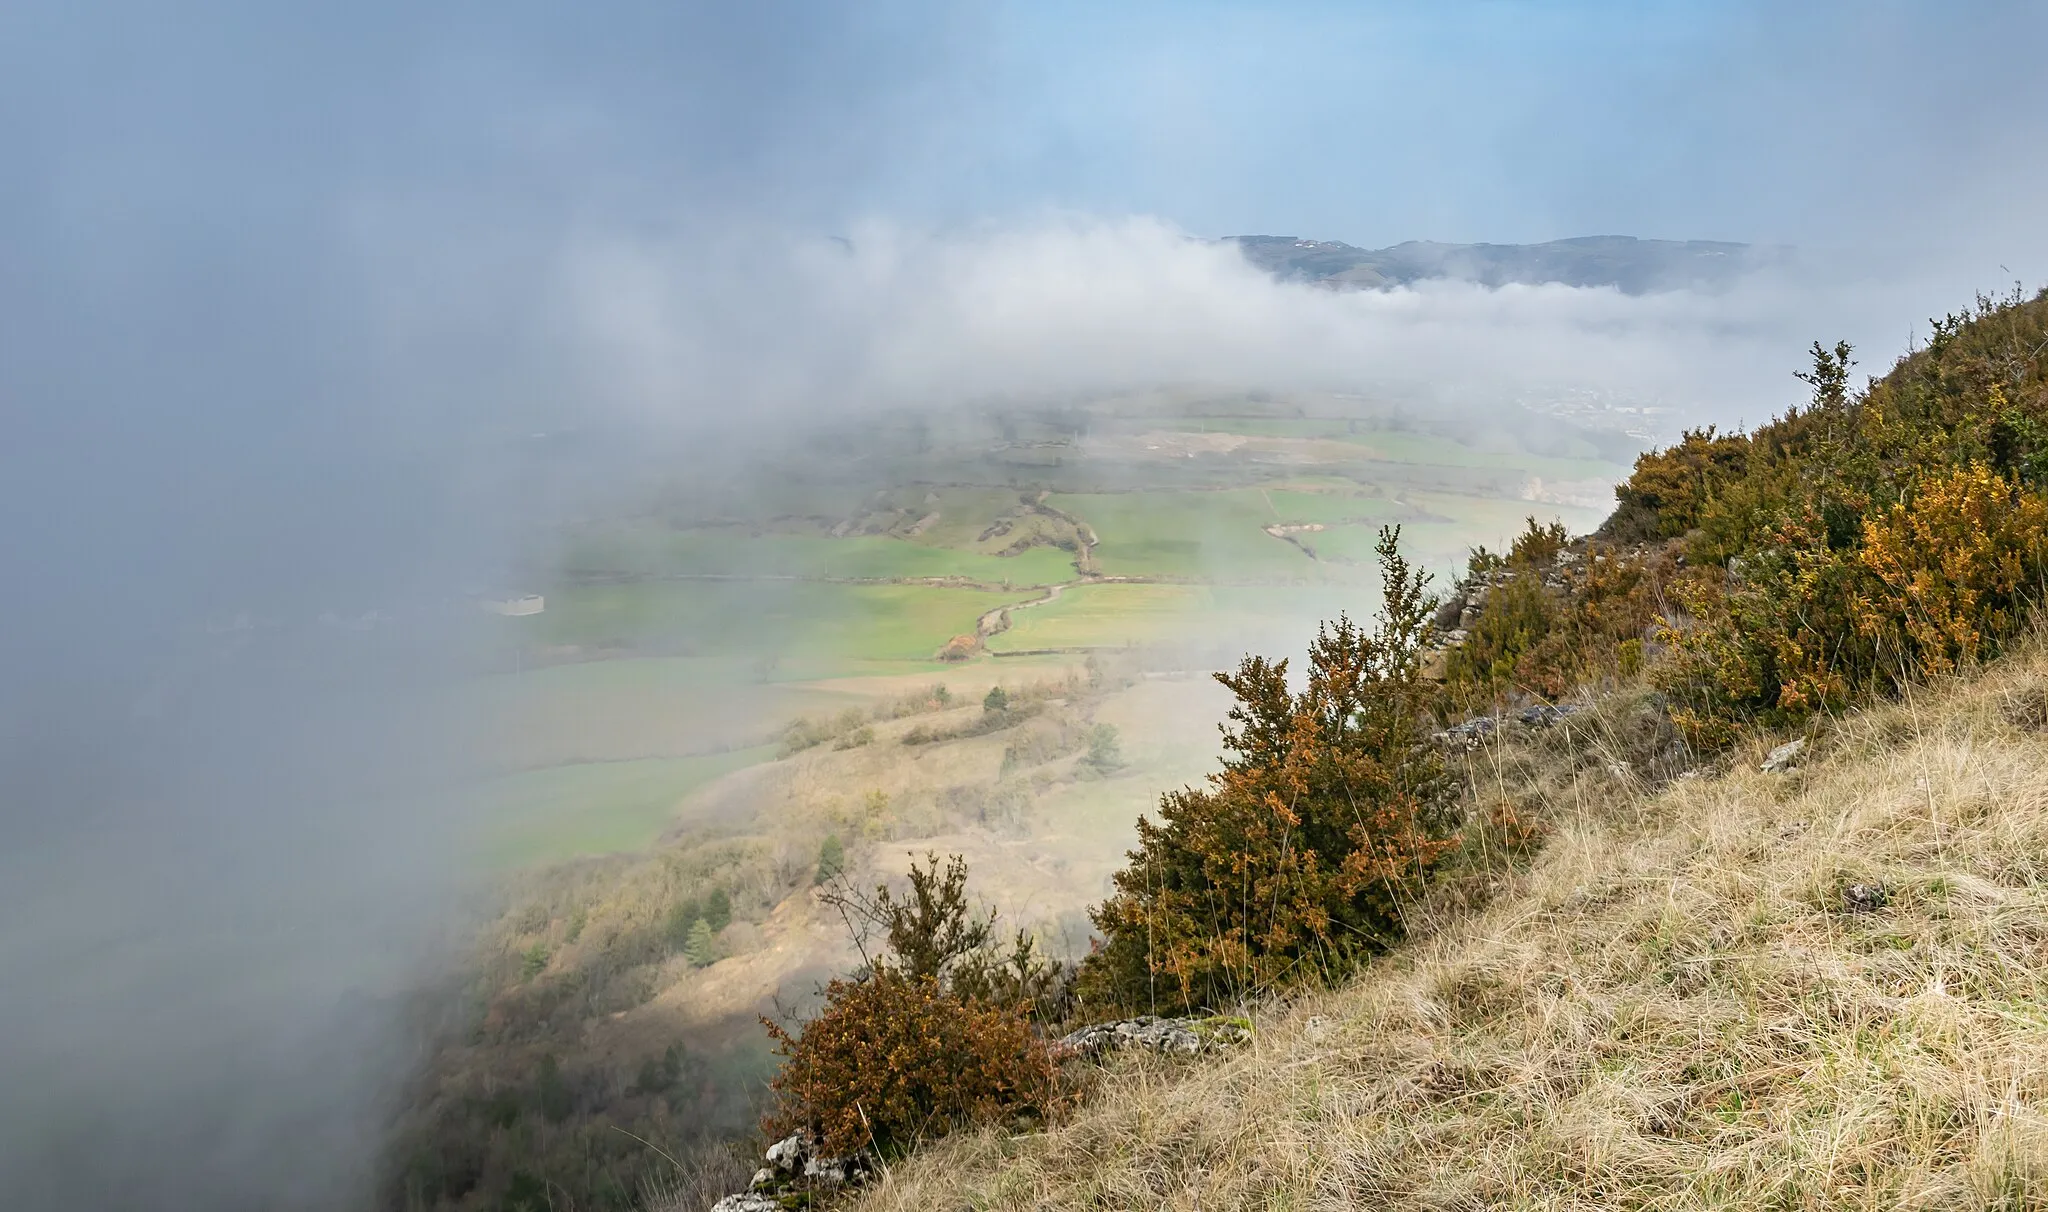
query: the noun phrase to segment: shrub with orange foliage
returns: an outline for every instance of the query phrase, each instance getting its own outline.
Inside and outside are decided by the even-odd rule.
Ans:
[[[1236,695],[1222,770],[1203,789],[1187,788],[1163,796],[1157,821],[1139,820],[1139,845],[1115,880],[1115,893],[1092,915],[1107,941],[1082,964],[1082,1000],[1145,1009],[1217,1007],[1312,972],[1339,972],[1401,934],[1402,910],[1454,842],[1443,762],[1423,741],[1428,691],[1419,676],[1421,648],[1433,602],[1398,551],[1398,529],[1389,529],[1379,543],[1386,602],[1373,632],[1342,618],[1322,628],[1310,648],[1307,686],[1297,694],[1287,684],[1287,662],[1248,656],[1236,672],[1215,676]]]
[[[1908,500],[1865,522],[1861,560],[1878,582],[1870,597],[1859,602],[1858,622],[1863,632],[1902,654],[1912,669],[1938,674],[1992,654],[2018,629],[2029,603],[2048,600],[2048,501],[1978,462],[1923,482]]]
[[[935,979],[884,967],[864,980],[835,980],[828,985],[824,1010],[796,1035],[771,1022],[766,1024],[785,1063],[771,1084],[779,1103],[763,1124],[774,1137],[804,1131],[819,1140],[825,1155],[846,1156],[867,1148],[886,1158],[900,1155],[921,1140],[941,1136],[959,1125],[1051,1116],[1064,1102],[1058,1058],[1017,1009],[953,996]]]
[[[887,1158],[962,1124],[1048,1116],[1066,1099],[1054,1050],[1033,1028],[1030,1016],[1063,1005],[1066,967],[1040,959],[1030,936],[1019,931],[1006,954],[995,945],[995,912],[971,909],[964,859],[928,854],[922,866],[912,859],[905,892],[879,885],[870,896],[836,885],[824,901],[841,912],[868,963],[861,976],[829,983],[822,1011],[795,1033],[762,1019],[785,1063],[771,1084],[778,1103],[762,1126],[775,1136],[801,1131],[820,1141],[826,1154],[843,1156],[868,1148]],[[867,942],[877,930],[884,936],[884,952],[871,956]]]
[[[1665,629],[1674,656],[1656,675],[1673,699],[1673,718],[1695,744],[1723,745],[1750,719],[1774,725],[1796,722],[1815,711],[1838,709],[1864,695],[1893,692],[1917,678],[1951,672],[1961,664],[1991,656],[2021,627],[2029,606],[2048,599],[2048,501],[1980,462],[1928,475],[1906,499],[1864,522],[1859,543],[1831,545],[1827,524],[1813,507],[1766,530],[1766,544],[1728,582],[1701,576],[1681,586],[1679,595],[1693,617],[1688,626]]]

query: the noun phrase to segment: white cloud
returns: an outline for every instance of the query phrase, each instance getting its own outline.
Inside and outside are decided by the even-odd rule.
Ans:
[[[844,241],[804,241],[764,232],[642,239],[610,233],[573,240],[565,262],[575,325],[584,338],[586,380],[596,392],[656,418],[727,408],[769,413],[878,406],[935,406],[984,398],[1110,392],[1174,382],[1270,389],[1364,389],[1481,403],[1567,386],[1668,403],[1689,419],[1757,421],[1801,397],[1793,376],[1811,339],[1873,341],[1883,363],[1903,347],[1909,316],[1933,306],[1899,283],[1878,290],[1832,286],[1810,268],[1753,276],[1724,291],[1626,295],[1615,289],[1429,282],[1395,290],[1342,292],[1271,279],[1226,245],[1197,240],[1156,219],[1056,216],[1029,223],[924,234],[877,221]]]

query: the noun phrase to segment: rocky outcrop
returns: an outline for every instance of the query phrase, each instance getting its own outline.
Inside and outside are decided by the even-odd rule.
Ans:
[[[1479,748],[1512,724],[1531,729],[1546,729],[1586,710],[1583,704],[1558,704],[1538,703],[1498,715],[1480,716],[1432,734],[1432,741],[1450,753],[1467,753]]]
[[[764,1154],[765,1165],[754,1174],[748,1191],[728,1195],[714,1204],[710,1212],[780,1212],[808,1207],[819,1193],[858,1184],[872,1173],[871,1159],[864,1155],[834,1158],[821,1156],[818,1141],[804,1134],[795,1134],[771,1145]]]
[[[1803,739],[1795,739],[1771,750],[1760,767],[1763,773],[1783,773],[1788,771],[1798,763],[1807,747],[1807,742]]]
[[[1252,1034],[1249,1019],[1214,1017],[1161,1018],[1153,1016],[1141,1016],[1130,1019],[1092,1025],[1071,1033],[1060,1041],[1064,1048],[1079,1056],[1096,1057],[1108,1052],[1135,1047],[1170,1055],[1192,1055],[1249,1042]]]
[[[1502,565],[1481,571],[1473,571],[1453,585],[1440,604],[1431,621],[1436,643],[1423,662],[1423,677],[1439,682],[1447,678],[1449,654],[1463,647],[1482,616],[1495,589],[1530,570]],[[1548,565],[1540,569],[1540,584],[1552,594],[1568,594],[1575,575],[1587,557],[1585,539],[1578,539],[1557,552]]]

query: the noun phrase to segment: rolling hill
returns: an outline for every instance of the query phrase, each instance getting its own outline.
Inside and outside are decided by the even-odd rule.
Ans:
[[[1631,295],[1674,289],[1724,287],[1744,274],[1782,260],[1785,250],[1721,241],[1641,239],[1618,235],[1577,237],[1532,244],[1451,243],[1409,241],[1376,250],[1292,236],[1248,235],[1231,237],[1251,263],[1284,279],[1308,281],[1337,289],[1373,289],[1407,285],[1427,279],[1467,280],[1489,286],[1553,283],[1584,287],[1614,286]]]

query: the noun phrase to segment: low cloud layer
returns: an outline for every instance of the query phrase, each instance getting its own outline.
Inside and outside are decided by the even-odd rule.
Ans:
[[[1686,423],[1759,421],[1802,397],[1795,379],[1811,340],[1853,339],[1876,370],[1904,351],[1914,317],[1968,304],[1926,280],[1854,281],[1814,259],[1755,273],[1726,290],[1626,294],[1614,289],[1521,284],[1495,288],[1442,279],[1400,289],[1344,292],[1276,280],[1245,262],[1232,244],[1195,238],[1158,219],[1061,216],[1036,222],[923,234],[876,222],[843,239],[799,241],[762,233],[659,239],[589,234],[570,241],[563,270],[589,392],[642,415],[700,418],[711,412],[827,415],[872,406],[935,407],[993,399],[1085,397],[1176,382],[1261,390],[1362,391],[1483,408],[1560,390],[1597,390],[1619,401],[1663,405]]]

